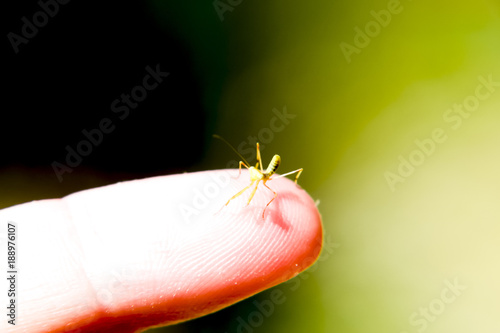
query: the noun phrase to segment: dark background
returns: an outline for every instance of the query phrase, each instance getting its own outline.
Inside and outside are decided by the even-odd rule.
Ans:
[[[36,35],[20,46],[17,55],[8,38],[10,32],[22,35],[23,16],[33,23],[33,15],[42,9],[35,0],[5,4],[9,7],[3,10],[5,26],[3,43],[4,63],[3,76],[5,84],[0,124],[0,169],[28,169],[59,183],[52,166],[54,161],[66,164],[67,146],[74,148],[85,138],[81,131],[96,129],[103,118],[110,118],[115,127],[112,132],[104,135],[101,143],[93,146],[90,154],[83,156],[80,164],[62,176],[63,195],[85,187],[80,181],[88,172],[100,174],[108,182],[184,171],[201,159],[206,139],[211,133],[207,124],[214,119],[217,95],[208,98],[202,91],[202,79],[207,85],[212,79],[194,71],[196,66],[191,46],[150,3],[139,1],[128,3],[113,1],[98,3],[74,1],[59,5],[58,12],[39,28]],[[111,109],[111,103],[123,94],[129,94],[134,87],[141,84],[148,65],[154,69],[158,63],[161,71],[171,73],[156,89],[149,91],[146,98],[122,120]]]

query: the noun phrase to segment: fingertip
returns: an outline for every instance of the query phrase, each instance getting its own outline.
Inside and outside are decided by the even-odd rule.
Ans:
[[[321,217],[315,203],[308,193],[293,181],[286,178],[278,178],[267,183],[278,195],[266,209],[265,208],[274,195],[263,187],[257,190],[250,204],[246,204],[247,198],[243,195],[231,201],[229,205],[224,207],[213,223],[224,227],[224,236],[217,238],[228,257],[220,259],[224,262],[230,262],[231,265],[224,267],[228,280],[234,280],[233,276],[239,276],[240,280],[235,280],[241,288],[246,285],[245,289],[242,294],[247,294],[244,298],[292,278],[313,264],[317,259],[321,251],[323,240],[323,233]],[[248,185],[248,178],[245,173],[241,178],[234,180],[222,191],[220,200],[224,202],[242,188]],[[212,171],[216,176],[228,170]]]
[[[228,199],[250,183],[246,169],[237,180],[238,170],[217,170],[152,178],[121,183],[77,193],[65,198],[64,202],[77,230],[82,251],[87,261],[86,273],[93,278],[88,280],[95,290],[109,289],[109,273],[98,269],[118,265],[133,268],[133,273],[121,280],[118,289],[113,283],[112,304],[98,305],[97,319],[84,326],[88,328],[105,327],[108,316],[118,325],[140,326],[167,325],[198,317],[218,310],[292,278],[314,263],[320,254],[322,243],[322,227],[320,215],[311,197],[291,180],[284,178],[273,179],[267,183],[278,195],[268,207],[262,220],[262,211],[274,195],[264,187],[259,188],[249,205],[245,205],[248,193],[244,193],[224,206]],[[82,320],[88,321],[88,314],[82,315]],[[141,318],[137,323],[134,318]]]

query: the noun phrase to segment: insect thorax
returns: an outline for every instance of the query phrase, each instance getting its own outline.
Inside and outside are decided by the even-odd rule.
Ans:
[[[266,176],[263,174],[262,174],[260,170],[252,166],[252,167],[249,168],[250,178],[252,181],[262,179]]]

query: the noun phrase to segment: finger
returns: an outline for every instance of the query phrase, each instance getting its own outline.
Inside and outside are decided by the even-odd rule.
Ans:
[[[238,171],[220,170],[152,178],[121,183],[76,193],[62,199],[38,201],[16,206],[0,211],[0,221],[14,221],[18,226],[20,268],[19,321],[12,332],[62,332],[80,329],[85,331],[130,332],[156,325],[167,325],[201,316],[218,310],[291,278],[312,264],[318,256],[322,245],[322,229],[320,216],[310,196],[290,180],[283,178],[267,182],[278,195],[262,220],[262,211],[272,195],[269,191],[258,190],[249,207],[243,194],[215,215],[229,197],[248,184],[248,172],[244,172],[238,179],[231,179]]]

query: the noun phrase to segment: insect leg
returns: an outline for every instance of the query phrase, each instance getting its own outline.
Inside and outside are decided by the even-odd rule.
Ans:
[[[239,178],[239,177],[241,174],[241,167],[242,165],[246,167],[248,170],[249,168],[250,167],[246,165],[243,161],[239,161],[239,172],[238,177],[231,177],[234,179]]]
[[[279,178],[282,177],[295,173],[297,173],[296,177],[295,178],[295,182],[296,184],[299,177],[303,170],[303,168],[301,168],[296,170],[277,176],[278,177],[273,177],[273,179]]]
[[[262,173],[264,172],[262,164],[261,156],[260,151],[260,147],[258,141],[256,144],[257,159],[257,163],[256,168],[258,168],[260,164],[260,169]]]
[[[254,182],[253,180],[249,185],[244,188],[232,197],[229,199],[225,205],[226,206],[228,205],[230,201],[236,198],[244,192],[249,188],[251,187]]]
[[[247,202],[247,206],[249,204],[254,196],[254,194],[255,194],[258,187],[259,183],[261,180],[259,180],[261,179],[257,180],[257,182]]]
[[[273,201],[274,201],[277,196],[277,192],[276,192],[269,187],[267,186],[265,182],[263,182],[263,185],[267,188],[274,193],[274,197],[269,201],[264,209],[262,216],[263,220],[264,219],[264,215],[267,208],[271,203]]]

